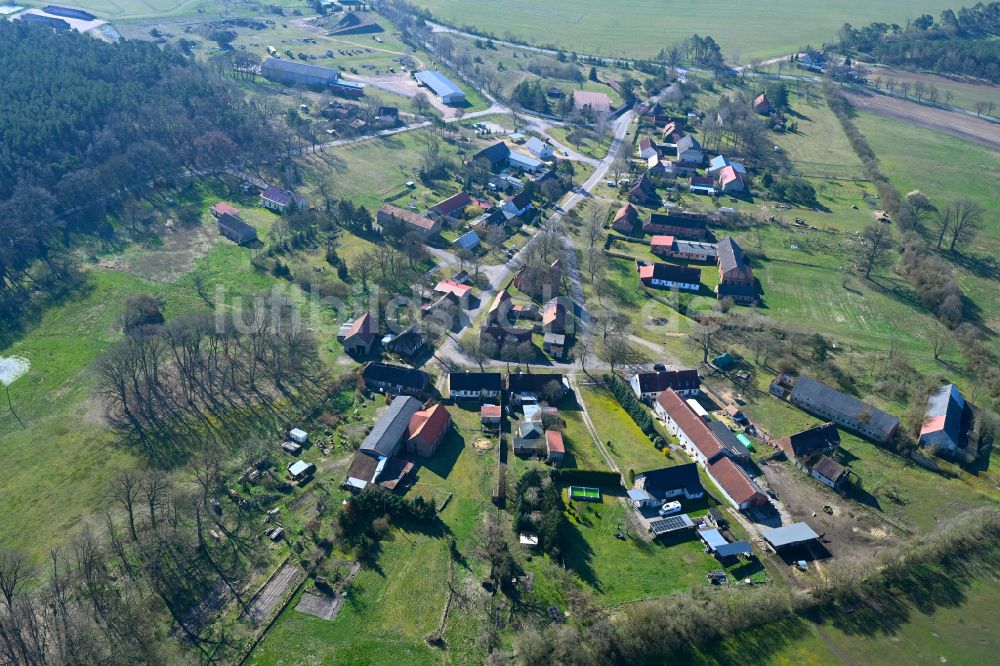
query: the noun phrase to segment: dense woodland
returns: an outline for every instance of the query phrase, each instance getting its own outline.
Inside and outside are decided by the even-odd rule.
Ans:
[[[969,76],[1000,82],[1000,41],[992,38],[1000,34],[1000,1],[987,4],[978,3],[973,7],[960,9],[957,13],[951,10],[944,11],[936,22],[932,16],[926,14],[905,26],[876,22],[857,29],[847,23],[840,29],[840,45],[843,50],[864,52],[881,64],[925,69],[942,73]]]
[[[0,21],[0,90],[0,235],[10,241],[0,246],[0,322],[10,325],[29,299],[29,284],[51,270],[69,274],[62,251],[80,234],[92,234],[109,241],[117,233],[108,216],[121,205],[124,193],[135,193],[149,187],[157,178],[174,176],[187,168],[217,169],[242,157],[264,156],[284,148],[277,117],[268,106],[249,100],[205,68],[177,52],[138,40],[110,44],[73,31],[57,32],[48,28]]]

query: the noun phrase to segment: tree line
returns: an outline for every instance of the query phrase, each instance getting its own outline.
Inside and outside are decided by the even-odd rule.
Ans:
[[[963,7],[957,13],[949,9],[942,12],[937,22],[930,14],[925,14],[904,26],[875,22],[860,28],[855,28],[846,22],[839,32],[839,45],[842,50],[864,52],[881,64],[918,68],[938,72],[983,78],[992,81],[1000,81],[1000,42],[992,38],[1000,34],[1000,1],[986,4],[979,3],[972,7]]]

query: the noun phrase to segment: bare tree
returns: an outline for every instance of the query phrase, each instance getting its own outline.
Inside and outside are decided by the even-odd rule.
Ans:
[[[954,334],[942,325],[936,325],[928,332],[928,338],[931,345],[934,359],[937,360],[951,348],[954,342]]]
[[[720,330],[720,326],[716,324],[696,324],[692,329],[689,336],[690,344],[702,353],[703,359],[703,363],[707,364],[709,356],[714,346],[715,339]]]
[[[607,211],[604,206],[596,205],[587,210],[584,216],[584,234],[588,241],[588,247],[593,249],[597,243],[605,234],[603,224]]]
[[[601,274],[607,265],[607,260],[602,250],[592,247],[587,252],[585,259],[585,266],[591,283],[594,283],[597,274]]]
[[[869,278],[873,270],[882,264],[888,255],[892,242],[890,224],[876,221],[866,227],[863,231],[859,242],[857,258],[858,268],[863,272],[865,279]]]
[[[948,236],[950,240],[949,251],[956,252],[960,244],[967,244],[973,240],[983,225],[983,214],[984,210],[981,204],[969,198],[962,197],[953,201],[944,211],[949,220],[948,229]]]
[[[423,116],[427,114],[431,106],[430,100],[427,94],[420,90],[412,99],[412,104],[414,109],[418,115]]]
[[[25,554],[21,551],[4,549],[0,551],[0,592],[3,596],[9,611],[13,611],[15,597],[23,586],[33,575],[33,571]]]
[[[135,504],[141,492],[140,488],[141,484],[139,477],[133,472],[129,470],[123,470],[116,479],[113,485],[113,496],[125,509],[128,521],[130,535],[133,541],[137,540],[137,535],[135,519]]]
[[[379,264],[378,259],[373,251],[369,250],[356,256],[350,263],[351,272],[354,277],[360,281],[364,291],[367,292],[369,282],[373,276]]]
[[[616,367],[632,368],[646,363],[648,359],[643,352],[631,344],[624,335],[616,335],[605,339],[601,347],[601,358],[609,364],[611,372],[615,372]]]

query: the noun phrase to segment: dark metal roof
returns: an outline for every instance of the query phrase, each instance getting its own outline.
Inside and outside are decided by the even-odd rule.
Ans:
[[[382,383],[387,383],[417,390],[422,390],[428,382],[428,375],[422,371],[406,367],[376,362],[370,362],[362,369],[362,377],[366,382],[370,381]]]
[[[639,388],[641,393],[659,392],[667,389],[682,390],[698,389],[700,382],[697,370],[686,369],[677,370],[637,373]]]
[[[329,81],[336,81],[340,75],[339,71],[334,69],[292,60],[288,60],[273,58],[267,58],[262,65],[262,72],[266,74],[270,70],[286,73],[290,73],[305,76],[323,78]]]
[[[723,279],[740,279],[753,280],[753,273],[742,249],[731,237],[727,236],[718,243],[717,248],[718,263],[723,274]]]
[[[492,391],[502,391],[502,377],[500,373],[451,372],[449,378],[449,388],[453,391],[479,391],[483,390]]]
[[[736,457],[745,458],[749,456],[749,450],[741,443],[727,426],[721,422],[712,420],[709,424],[710,428],[720,442],[727,450],[730,455]]]
[[[227,228],[242,238],[256,237],[257,229],[240,218],[229,213],[224,213],[218,219],[219,228]]]
[[[375,453],[381,456],[391,457],[395,454],[404,436],[406,435],[411,418],[422,406],[418,400],[408,396],[399,396],[394,399],[385,412],[376,422],[372,430],[361,445],[360,450]]]
[[[858,421],[865,414],[869,415],[866,422],[867,428],[879,434],[884,439],[889,437],[898,425],[900,419],[854,397],[841,392],[807,376],[800,376],[796,382],[792,392],[792,402],[797,404],[801,399],[813,404],[821,405],[832,415],[841,415],[842,419],[851,422]]]
[[[698,473],[698,467],[696,463],[687,463],[643,472],[635,476],[635,482],[637,486],[641,485],[647,492],[656,493],[664,493],[679,490],[687,490],[689,494],[696,494],[704,491]]]
[[[476,160],[484,158],[490,161],[494,167],[507,160],[511,153],[510,149],[505,142],[498,142],[482,150],[473,157]]]
[[[761,534],[773,547],[777,548],[806,542],[818,539],[819,537],[808,524],[801,522],[775,528],[761,528]]]

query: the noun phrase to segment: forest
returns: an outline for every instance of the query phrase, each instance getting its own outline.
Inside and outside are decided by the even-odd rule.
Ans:
[[[137,40],[111,44],[72,31],[56,32],[48,28],[0,21],[0,59],[5,65],[0,74],[0,233],[8,242],[0,246],[0,321],[9,332],[32,298],[28,284],[54,271],[71,276],[64,250],[85,234],[110,242],[118,232],[111,222],[126,193],[137,195],[162,178],[170,178],[186,169],[216,170],[236,160],[275,152],[283,148],[281,127],[268,106],[246,98],[215,74],[176,51]]]
[[[1000,34],[1000,1],[960,9],[957,13],[951,10],[944,11],[936,22],[932,16],[925,14],[913,21],[904,28],[898,25],[878,22],[856,29],[848,23],[840,29],[840,47],[846,51],[854,50],[865,53],[881,64],[923,69],[946,74],[954,74],[981,78],[1000,82],[1000,42],[991,38]]]

